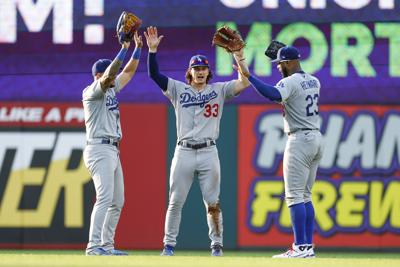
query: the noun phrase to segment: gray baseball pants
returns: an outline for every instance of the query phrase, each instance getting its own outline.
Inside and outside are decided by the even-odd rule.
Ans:
[[[322,136],[319,131],[311,130],[313,131],[298,131],[288,136],[288,138],[285,149],[283,163],[283,168],[285,188],[285,196],[288,207],[300,203],[306,203],[311,201],[311,191],[315,182],[318,165],[322,157],[323,151]]]
[[[119,151],[117,147],[107,144],[97,144],[93,145],[87,145],[84,151],[84,162],[92,177],[96,192],[96,199],[91,216],[89,236],[89,240],[86,251],[90,251],[98,247],[101,247],[108,251],[114,248],[114,238],[116,229],[124,202],[124,189],[123,174],[121,164],[119,157]]]
[[[220,163],[216,146],[212,146],[196,150],[179,146],[176,146],[175,153],[171,164],[170,175],[170,182],[169,203],[165,223],[165,235],[163,241],[165,245],[175,246],[177,242],[176,240],[179,230],[182,209],[193,181],[195,174],[198,174],[199,183],[207,213],[207,221],[209,229],[209,237],[211,240],[211,246],[218,245],[223,245],[223,223],[222,214],[219,203],[220,185]]]

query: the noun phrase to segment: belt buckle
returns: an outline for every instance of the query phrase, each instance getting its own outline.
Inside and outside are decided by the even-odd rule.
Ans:
[[[198,145],[198,149],[205,148],[205,147],[209,147],[209,142],[207,141],[199,144]]]
[[[192,147],[190,148],[196,149],[196,150],[201,148],[200,145],[201,144],[195,144],[190,146]]]
[[[109,144],[109,140],[104,138],[104,139],[101,140],[101,144]]]

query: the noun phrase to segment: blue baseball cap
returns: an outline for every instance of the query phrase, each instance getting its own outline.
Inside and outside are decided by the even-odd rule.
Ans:
[[[112,62],[110,59],[99,59],[93,64],[92,69],[92,75],[94,76],[98,73],[104,73],[107,68]]]
[[[278,62],[285,61],[296,60],[300,58],[301,56],[299,52],[295,47],[291,46],[286,46],[281,48],[280,48],[277,53],[277,57],[276,59],[271,61],[272,62]]]
[[[202,55],[194,55],[190,60],[189,66],[190,68],[200,66],[204,66],[209,67],[209,62],[206,56]]]

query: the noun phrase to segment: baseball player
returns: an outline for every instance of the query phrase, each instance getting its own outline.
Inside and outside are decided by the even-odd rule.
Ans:
[[[114,237],[124,200],[124,191],[123,174],[119,154],[119,147],[122,136],[120,121],[119,105],[116,94],[121,91],[133,77],[138,65],[143,43],[141,37],[136,32],[134,38],[136,46],[131,58],[119,75],[118,73],[131,42],[123,42],[121,50],[113,61],[106,59],[101,59],[95,62],[92,68],[93,83],[84,89],[82,96],[85,120],[87,144],[84,151],[84,162],[92,177],[96,192],[96,199],[91,216],[89,240],[86,250],[86,255],[127,255],[127,253],[114,248]]]
[[[149,76],[155,81],[165,95],[171,102],[175,109],[177,133],[177,144],[171,165],[170,174],[170,182],[169,203],[165,223],[164,247],[161,256],[172,256],[177,242],[182,209],[193,181],[195,173],[197,174],[207,214],[207,219],[209,230],[209,237],[211,241],[211,256],[222,256],[223,238],[223,231],[222,216],[219,199],[220,189],[220,165],[216,143],[219,133],[219,126],[225,101],[237,95],[249,86],[249,82],[240,73],[237,80],[209,84],[212,75],[207,57],[200,55],[196,55],[191,58],[186,73],[187,83],[169,78],[159,72],[156,56],[157,48],[163,36],[158,36],[156,27],[149,27],[145,33],[147,44],[149,48],[148,63]],[[234,53],[236,59],[244,60],[242,50]]]
[[[291,249],[284,253],[272,257],[277,258],[302,258],[315,257],[312,244],[313,240],[314,210],[311,198],[311,190],[316,178],[317,168],[323,152],[322,138],[319,130],[320,126],[318,110],[318,104],[320,93],[320,83],[317,78],[302,71],[299,60],[300,56],[299,52],[295,47],[287,46],[279,49],[276,57],[277,67],[283,77],[275,86],[264,83],[249,73],[247,66],[244,62],[239,62],[239,70],[248,78],[252,85],[260,94],[269,99],[282,104],[284,111],[284,131],[288,136],[283,161],[283,168],[286,202],[289,207],[294,235],[294,242]]]

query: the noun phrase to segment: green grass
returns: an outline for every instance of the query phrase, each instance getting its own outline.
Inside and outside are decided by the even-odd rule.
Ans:
[[[84,267],[99,266],[131,266],[150,267],[155,266],[159,267],[163,266],[172,267],[221,267],[225,266],[234,267],[282,267],[286,266],[291,267],[312,267],[316,266],[331,267],[340,267],[344,266],[359,267],[400,267],[400,253],[336,253],[332,252],[326,253],[318,253],[316,259],[270,259],[275,252],[248,252],[224,251],[224,257],[211,257],[207,251],[177,251],[175,256],[171,257],[159,257],[159,251],[130,251],[130,256],[124,257],[102,256],[84,256],[83,251],[59,250],[0,250],[0,266],[13,266],[24,267],[39,266],[43,267],[80,266]]]

